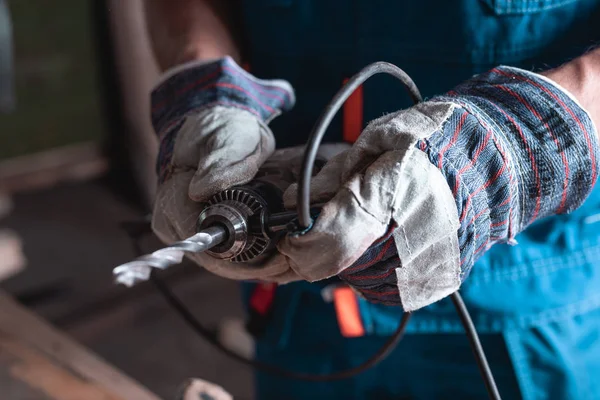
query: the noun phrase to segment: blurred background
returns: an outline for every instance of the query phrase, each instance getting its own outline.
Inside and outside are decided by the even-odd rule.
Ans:
[[[227,359],[202,341],[168,307],[152,286],[143,284],[131,289],[114,286],[111,274],[112,268],[132,258],[133,253],[126,234],[119,226],[122,222],[140,220],[148,215],[155,187],[154,163],[157,143],[149,122],[149,91],[158,74],[146,33],[142,0],[9,0],[2,3],[11,11],[13,59],[0,58],[6,74],[12,64],[13,86],[1,88],[0,109],[0,288],[162,398],[173,398],[177,388],[187,377],[200,377],[224,386],[238,399],[251,398],[251,371]],[[185,264],[165,274],[165,279],[202,321],[214,325],[224,316],[241,316],[241,307],[236,283],[213,276],[190,264]],[[150,234],[143,244],[149,252],[160,245]],[[0,42],[10,40],[10,32],[0,32]]]

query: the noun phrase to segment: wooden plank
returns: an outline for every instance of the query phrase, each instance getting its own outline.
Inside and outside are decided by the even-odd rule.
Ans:
[[[99,400],[118,400],[122,399],[95,384],[82,379],[60,365],[47,359],[44,355],[34,349],[28,347],[19,341],[8,337],[0,336],[0,354],[2,361],[7,367],[3,377],[0,381],[0,386],[6,391],[10,389],[13,393],[12,399],[33,398],[40,397],[59,400],[74,400],[78,399]]]
[[[2,396],[18,390],[26,394],[8,398],[67,400],[83,399],[96,400],[158,400],[159,398],[148,390],[99,358],[17,303],[7,294],[0,292],[0,383]]]

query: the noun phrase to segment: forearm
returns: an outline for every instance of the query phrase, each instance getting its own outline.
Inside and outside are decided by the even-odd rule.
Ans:
[[[239,61],[239,50],[227,25],[228,16],[226,11],[227,5],[223,0],[145,0],[146,20],[156,59],[161,69],[165,70],[171,67],[187,62],[197,60],[208,60],[222,57],[228,55]]]
[[[591,118],[595,125],[597,133],[600,132],[600,47],[592,51],[557,68],[547,71],[542,74],[554,81],[570,92],[589,113]]]

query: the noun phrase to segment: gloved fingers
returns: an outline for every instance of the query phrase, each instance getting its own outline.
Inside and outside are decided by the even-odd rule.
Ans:
[[[287,257],[291,268],[302,278],[311,282],[328,278],[337,274],[352,264],[368,249],[370,245],[385,233],[387,228],[387,222],[382,222],[378,216],[374,216],[362,206],[361,200],[356,194],[360,189],[363,179],[362,175],[354,175],[338,192],[332,200],[325,204],[313,226],[307,233],[287,236],[278,243],[278,251]]]
[[[276,150],[267,161],[261,167],[261,169],[265,168],[275,170],[283,170],[290,172],[289,178],[289,182],[297,182],[300,178],[306,146],[295,146]],[[350,145],[346,143],[329,143],[319,147],[313,169],[313,173],[318,173],[328,161],[340,153],[350,148]]]
[[[311,202],[320,202],[329,200],[337,191],[342,184],[351,178],[353,174],[361,173],[376,161],[382,154],[391,150],[405,151],[411,149],[419,137],[426,137],[438,130],[451,114],[453,106],[447,103],[422,103],[409,109],[386,115],[371,122],[363,132],[356,143],[349,150],[345,151],[331,159],[317,176],[311,180]],[[293,185],[285,192],[284,199],[287,208],[296,206],[297,185]],[[389,172],[397,169],[395,164],[384,166]],[[387,172],[374,170],[382,174]]]
[[[405,310],[414,310],[448,295],[460,285],[459,250],[457,232],[459,225],[452,194],[441,173],[419,149],[387,151],[360,174],[355,174],[324,207],[310,230],[304,234],[287,236],[279,245],[279,251],[289,258],[290,267],[301,277],[312,282],[338,275],[361,292],[370,293],[370,299],[388,304],[402,304]],[[387,241],[382,244],[381,240],[387,237]],[[389,238],[392,227],[393,238]]]
[[[294,146],[292,147],[288,147],[275,150],[268,160],[269,162],[273,162],[275,164],[288,162],[294,159],[294,165],[299,167],[301,163],[303,154],[304,154],[305,146]]]
[[[356,173],[347,181],[343,183],[335,197],[324,206],[314,224],[308,232],[300,235],[289,235],[278,247],[281,253],[290,258],[290,267],[306,280],[320,280],[339,273],[354,263],[369,247],[386,233],[392,220],[392,214],[401,176],[401,162],[412,150],[387,151],[360,173]]]
[[[210,115],[199,116],[195,124],[195,129],[187,129],[181,132],[176,144],[176,153],[188,154],[192,152],[195,159],[195,166],[196,172],[191,180],[188,193],[191,199],[198,202],[203,201],[215,194],[230,187],[248,182],[254,177],[260,167],[274,151],[275,143],[274,137],[267,126],[251,114],[241,110],[229,110],[223,107],[216,107]]]
[[[438,300],[457,290],[461,282],[458,237],[457,232],[460,226],[452,193],[441,172],[429,160],[426,154],[415,148],[403,157],[403,164],[391,208],[392,214],[393,239],[385,245],[374,246],[354,265],[344,270],[340,277],[365,295],[369,300],[389,304],[401,304],[406,311],[412,311]],[[391,262],[384,262],[390,254],[391,249],[397,260],[391,258]],[[386,153],[392,155],[398,151]]]
[[[384,152],[394,150],[406,150],[413,147],[419,138],[429,137],[433,133],[441,129],[443,123],[447,121],[455,107],[452,103],[445,103],[425,102],[404,110],[386,115],[370,122],[361,134],[346,158],[342,180],[346,180],[355,173],[359,172],[376,160]]]
[[[311,179],[310,190],[310,195],[311,203],[322,203],[333,198],[343,183],[341,179],[345,161],[349,150],[345,150],[335,156],[328,161],[318,174]],[[283,196],[285,207],[290,208],[296,207],[297,203],[298,184],[294,183],[286,191]]]
[[[168,243],[186,238],[193,235],[195,231],[197,218],[201,210],[201,205],[191,200],[186,192],[194,173],[193,169],[186,171],[179,171],[173,174],[172,177],[158,187],[153,213],[152,227],[156,235],[163,241]]]
[[[301,170],[303,154],[304,154],[304,146],[295,146],[286,148],[278,149],[260,166],[261,176],[267,175],[283,184],[290,184],[297,181]]]
[[[454,106],[448,103],[422,103],[410,109],[387,115],[370,123],[353,147],[342,156],[338,157],[316,177],[314,182],[321,190],[315,191],[315,196],[328,193],[328,185],[333,188],[339,187],[337,193],[323,208],[310,230],[301,234],[287,236],[278,246],[279,251],[289,259],[290,267],[301,277],[310,281],[321,280],[338,274],[352,265],[376,241],[384,235],[392,220],[393,212],[397,210],[399,189],[403,179],[412,179],[411,175],[403,177],[404,161],[417,150],[413,147],[419,138],[426,137],[439,130],[451,114]],[[292,203],[296,193],[291,189],[285,195],[288,204]]]

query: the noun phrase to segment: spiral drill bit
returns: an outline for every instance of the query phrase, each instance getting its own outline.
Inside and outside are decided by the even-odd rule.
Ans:
[[[139,282],[144,281],[149,279],[152,268],[165,269],[171,266],[181,263],[185,252],[190,252],[197,253],[206,251],[222,242],[227,237],[226,230],[220,226],[211,226],[184,240],[176,242],[164,248],[158,250],[150,254],[142,256],[130,262],[120,265],[113,270],[113,274],[117,283],[130,287]]]

